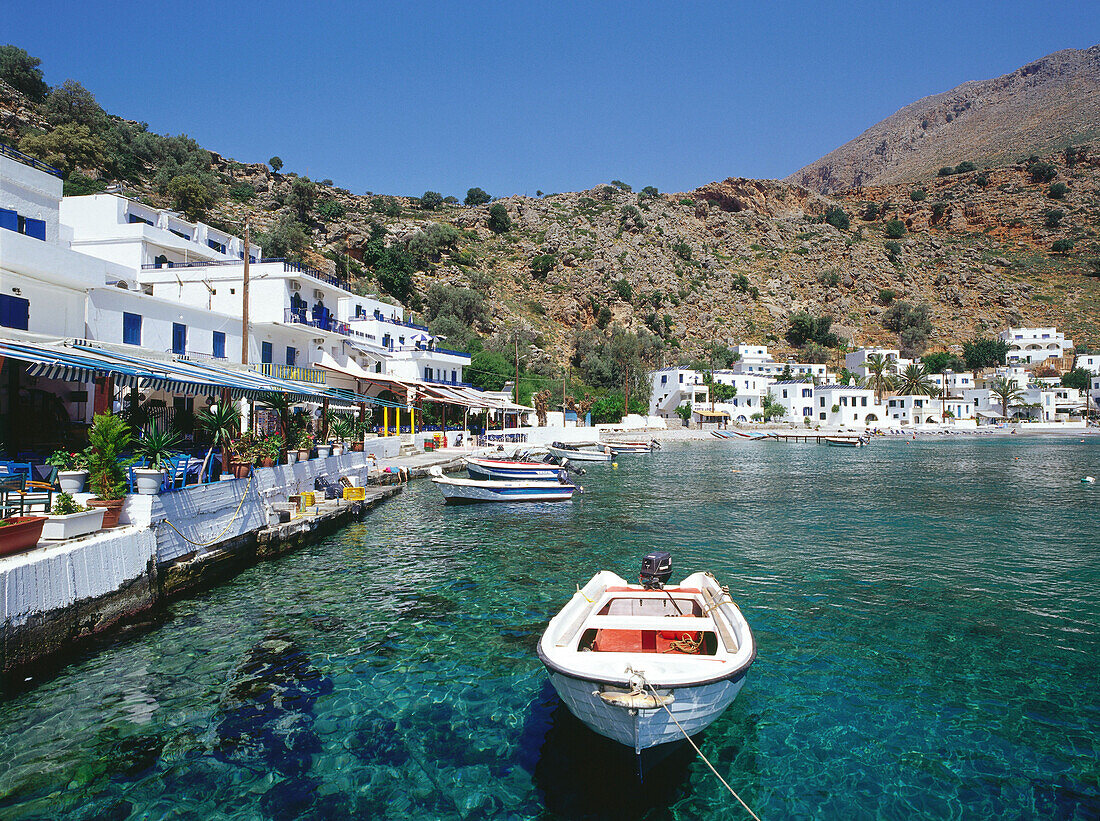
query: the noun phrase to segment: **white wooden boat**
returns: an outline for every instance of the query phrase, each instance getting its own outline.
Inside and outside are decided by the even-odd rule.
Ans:
[[[693,573],[676,586],[662,588],[631,584],[612,572],[601,571],[579,590],[551,621],[539,642],[538,653],[556,690],[571,712],[597,733],[634,748],[635,752],[683,738],[683,732],[694,734],[709,726],[732,702],[744,684],[747,671],[756,656],[756,645],[746,620],[726,591],[710,573]]]
[[[837,447],[857,448],[863,446],[862,440],[858,439],[839,437],[826,437],[825,442],[828,446]]]
[[[564,470],[561,466],[540,462],[487,459],[471,457],[466,460],[467,473],[473,479],[510,481],[521,480],[556,480],[563,477]]]
[[[446,503],[456,504],[486,502],[554,502],[570,500],[577,489],[575,485],[558,481],[531,480],[499,481],[455,478],[434,474],[431,479],[440,489]]]
[[[611,448],[613,455],[618,455],[624,453],[649,453],[660,448],[659,443],[653,441],[649,442],[606,442],[605,444]]]
[[[553,455],[561,459],[568,459],[572,462],[611,462],[614,455],[608,446],[605,451],[603,446],[589,444],[583,445],[564,445],[560,443],[554,443],[547,446],[547,450]]]

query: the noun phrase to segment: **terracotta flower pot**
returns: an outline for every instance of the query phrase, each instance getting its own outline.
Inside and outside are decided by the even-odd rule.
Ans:
[[[274,467],[276,463],[274,459],[270,457],[263,457],[261,461],[261,466],[266,468],[270,467]]]
[[[122,507],[124,503],[124,499],[109,500],[91,499],[86,503],[92,507],[101,507],[106,509],[104,515],[102,526],[105,529],[115,527],[118,525]]]
[[[6,524],[0,528],[0,556],[15,554],[35,547],[39,541],[43,527],[48,517],[44,516],[19,516],[3,520]]]
[[[354,442],[352,445],[352,452],[364,452],[364,442]]]
[[[303,462],[308,460],[310,456],[310,448],[301,448],[297,450],[298,460]]]
[[[237,479],[243,479],[248,477],[251,472],[251,465],[246,463],[236,462],[231,462],[231,466],[232,472]]]

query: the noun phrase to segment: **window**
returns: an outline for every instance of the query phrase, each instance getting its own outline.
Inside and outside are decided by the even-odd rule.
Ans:
[[[287,345],[285,355],[285,364],[290,367],[294,367],[296,364],[296,348]]]
[[[29,299],[8,295],[0,295],[0,326],[28,331],[29,321]]]
[[[683,374],[679,374],[679,383],[683,384],[684,378]]]
[[[812,409],[809,407],[807,407],[803,409],[803,416],[806,417],[811,417],[812,415]]]
[[[186,352],[186,339],[187,329],[186,325],[179,323],[173,323],[172,352],[177,355],[184,355]]]
[[[225,335],[223,332],[213,331],[212,353],[215,358],[225,358]]]
[[[142,316],[134,313],[123,313],[123,344],[141,346]]]
[[[827,416],[828,415],[824,412],[820,412],[819,415],[819,419],[822,420],[826,420]]]
[[[272,342],[263,341],[261,344],[261,363],[266,364],[272,364]]]
[[[867,405],[867,398],[868,397],[865,396],[861,397],[861,405],[864,407],[868,406]]]
[[[787,389],[783,389],[782,392],[782,398],[788,398],[788,394]]]
[[[663,385],[667,384],[667,375],[662,375],[661,378],[661,384]]]
[[[819,403],[820,407],[825,407],[826,402],[825,397],[820,397],[819,399]],[[824,418],[824,416],[821,417]]]
[[[847,407],[847,397],[845,396],[841,396],[840,399],[840,405],[844,407]]]
[[[457,382],[457,375],[455,370],[451,370],[451,382],[453,383]]]
[[[212,249],[224,254],[226,253],[226,246],[220,243],[215,240],[208,239],[208,246]]]
[[[429,367],[424,367],[424,376],[425,380],[430,381],[432,377],[431,375],[433,370]]]
[[[802,397],[807,398],[812,396],[812,389],[804,388],[802,391]]]

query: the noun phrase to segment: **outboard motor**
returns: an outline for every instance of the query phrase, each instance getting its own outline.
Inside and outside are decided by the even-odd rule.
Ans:
[[[644,589],[649,589],[659,590],[667,583],[671,575],[672,564],[670,552],[665,551],[653,551],[643,558],[639,580]]]

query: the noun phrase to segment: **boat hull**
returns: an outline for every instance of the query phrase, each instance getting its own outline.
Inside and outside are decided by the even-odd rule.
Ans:
[[[469,460],[466,465],[469,476],[474,479],[504,481],[531,480],[541,480],[545,481],[556,480],[561,476],[563,470],[560,466],[499,462],[493,463],[486,460]]]
[[[684,735],[663,707],[632,709],[607,703],[599,694],[602,685],[597,681],[573,678],[549,669],[549,677],[556,691],[572,713],[594,732],[632,748],[637,752],[660,745],[683,739]],[[743,674],[735,679],[725,679],[698,685],[669,688],[654,686],[660,697],[670,693],[674,697],[667,707],[688,736],[706,729],[734,700],[745,683]]]
[[[611,462],[613,458],[613,454],[607,454],[593,450],[573,450],[551,446],[547,446],[548,451],[558,458],[563,458],[568,459],[572,462]]]
[[[488,486],[489,482],[477,482],[433,479],[442,492],[445,502],[449,504],[458,504],[494,502],[514,503],[519,502],[552,502],[569,501],[575,491],[575,486],[545,483],[526,485],[522,483],[499,483],[496,487]]]

